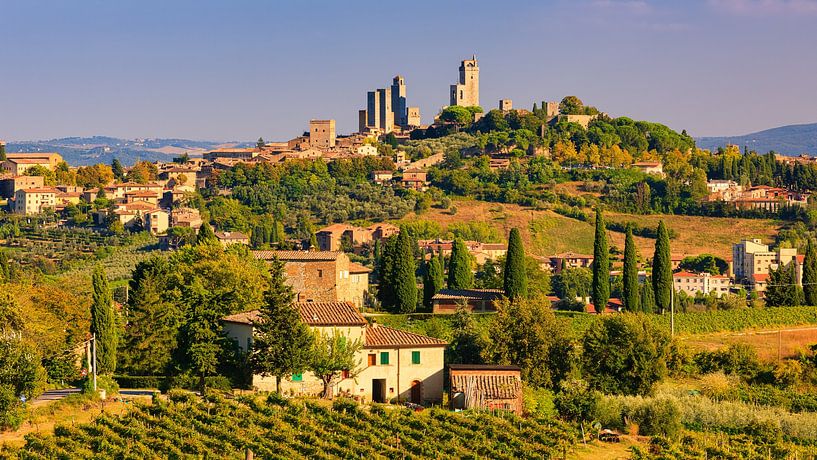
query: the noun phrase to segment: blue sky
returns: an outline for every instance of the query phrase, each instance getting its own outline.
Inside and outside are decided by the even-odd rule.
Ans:
[[[303,132],[310,118],[335,118],[342,133],[357,129],[357,110],[364,107],[367,90],[386,86],[398,72],[407,80],[409,105],[419,105],[425,123],[447,102],[448,86],[456,80],[459,61],[476,52],[481,68],[481,104],[487,109],[496,107],[499,98],[512,98],[516,107],[529,108],[534,101],[555,100],[571,93],[611,114],[661,122],[694,135],[734,135],[787,124],[817,122],[817,0],[728,0],[672,1],[625,0],[340,2],[324,1],[138,1],[0,0],[0,138],[15,140],[94,135],[126,137],[176,137],[219,140],[286,139]]]

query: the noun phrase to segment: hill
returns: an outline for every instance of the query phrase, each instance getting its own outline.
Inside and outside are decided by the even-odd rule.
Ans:
[[[215,148],[230,146],[249,146],[255,143],[202,141],[181,139],[124,139],[101,136],[91,137],[72,137],[48,140],[8,142],[7,152],[59,152],[71,166],[77,166],[101,163],[110,163],[114,158],[118,158],[124,165],[130,165],[140,160],[157,161],[170,161],[174,157],[186,153],[193,156]]]
[[[794,156],[806,153],[813,155],[817,154],[817,123],[810,124],[788,125],[739,136],[709,137],[701,137],[695,139],[698,147],[715,151],[719,147],[724,147],[729,144],[738,145],[741,149],[745,146],[760,153],[766,153],[770,151],[774,151],[781,154]]]

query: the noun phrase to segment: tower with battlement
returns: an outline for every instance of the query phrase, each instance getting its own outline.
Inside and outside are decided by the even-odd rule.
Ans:
[[[479,106],[479,71],[478,62],[474,54],[471,60],[463,60],[459,68],[459,83],[450,86],[450,105],[467,106]]]

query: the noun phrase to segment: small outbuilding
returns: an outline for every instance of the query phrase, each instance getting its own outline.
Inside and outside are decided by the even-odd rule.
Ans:
[[[520,366],[506,365],[449,364],[449,399],[452,410],[474,409],[481,410],[488,410],[501,409],[510,411],[521,415],[523,410],[523,404],[521,370]]]

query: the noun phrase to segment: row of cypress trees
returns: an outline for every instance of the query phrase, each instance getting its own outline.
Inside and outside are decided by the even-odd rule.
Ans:
[[[670,308],[671,291],[673,287],[669,232],[663,221],[660,221],[657,232],[657,238],[653,257],[651,282],[639,288],[638,275],[637,251],[631,227],[626,228],[623,275],[622,303],[626,310],[647,312],[664,311]],[[591,297],[597,312],[602,312],[609,301],[611,291],[610,284],[610,269],[609,250],[604,219],[601,209],[597,207],[595,227],[592,293]],[[815,277],[817,277],[817,264],[815,264]]]

